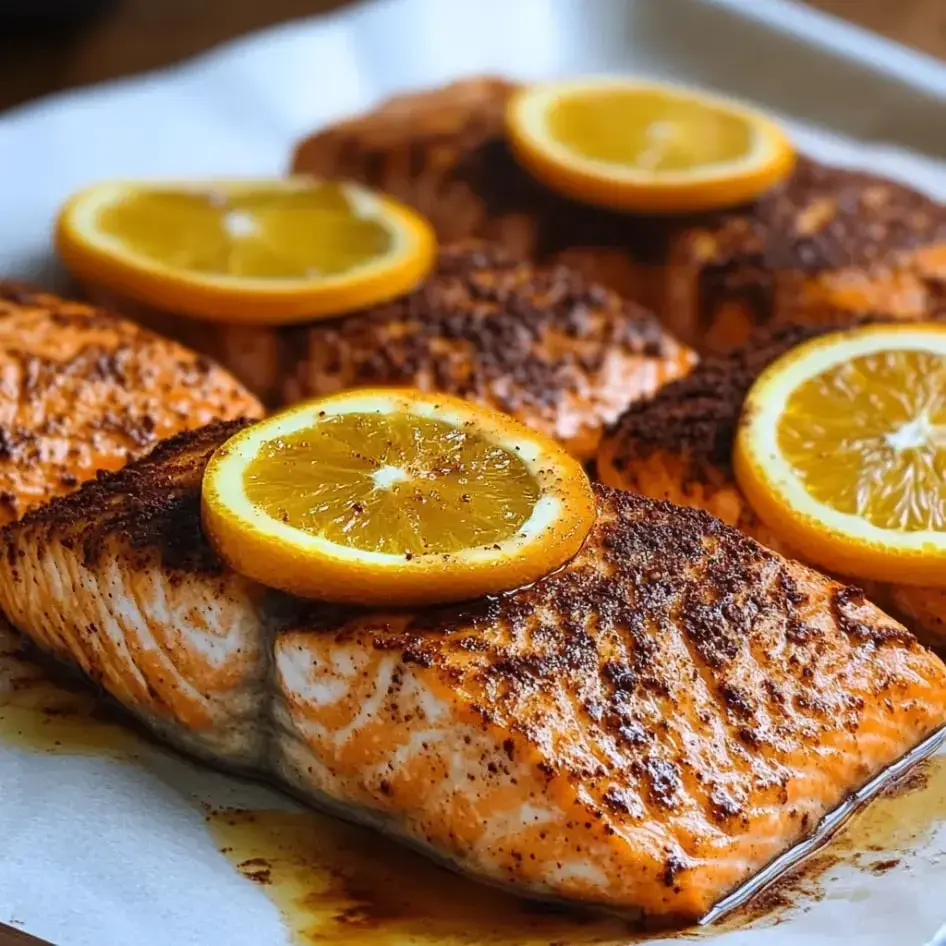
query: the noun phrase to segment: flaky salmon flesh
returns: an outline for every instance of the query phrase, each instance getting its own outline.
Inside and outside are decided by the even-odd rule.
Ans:
[[[203,323],[139,309],[138,316],[221,362],[273,407],[358,386],[406,386],[459,396],[507,413],[560,442],[583,462],[594,458],[603,428],[641,397],[654,393],[663,383],[684,374],[696,360],[692,351],[672,338],[651,312],[586,279],[568,265],[536,266],[491,243],[473,240],[443,247],[433,272],[412,292],[390,302],[328,320],[289,326],[241,326]]]
[[[690,922],[814,828],[826,812],[946,722],[946,667],[905,629],[852,589],[779,556],[703,512],[597,486],[598,521],[573,562],[529,587],[495,598],[421,611],[390,612],[303,602],[263,588],[231,572],[216,558],[200,529],[200,483],[207,459],[241,424],[227,421],[170,439],[145,458],[33,511],[0,531],[0,605],[11,621],[45,651],[79,668],[163,737],[212,761],[268,776],[301,796],[408,841],[480,879],[526,894],[604,906],[661,923]]]
[[[705,358],[691,375],[662,389],[656,396],[630,408],[603,438],[596,469],[603,482],[617,488],[633,490],[651,498],[669,500],[677,504],[704,509],[787,557],[803,558],[758,518],[737,485],[732,464],[734,441],[743,403],[754,381],[767,366],[794,347],[817,336],[844,327],[844,322],[819,326],[790,326],[758,331],[747,344],[727,355]],[[946,649],[946,590],[878,582],[862,583],[872,599],[906,623],[926,645]]]
[[[677,338],[703,352],[725,352],[743,343],[754,327],[765,324],[812,323],[873,312],[893,318],[928,318],[943,315],[946,280],[946,211],[940,204],[909,188],[876,175],[828,167],[803,156],[792,176],[749,206],[698,215],[652,217],[614,213],[577,204],[540,186],[515,162],[504,135],[504,109],[517,84],[499,78],[479,78],[395,98],[364,114],[319,131],[299,145],[293,159],[293,171],[355,180],[389,192],[428,215],[442,240],[483,237],[500,242],[517,254],[541,261],[562,260],[656,311]]]

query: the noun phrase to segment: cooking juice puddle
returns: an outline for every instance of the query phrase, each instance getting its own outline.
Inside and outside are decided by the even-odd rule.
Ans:
[[[0,740],[3,744],[32,751],[68,754],[97,753],[123,758],[132,758],[138,743],[133,731],[111,718],[109,709],[92,691],[78,683],[75,687],[59,682],[53,682],[47,671],[24,653],[22,640],[0,621]]]
[[[490,943],[517,946],[642,943],[658,934],[641,934],[618,919],[582,916],[526,902],[466,880],[377,835],[313,812],[221,811],[208,814],[208,825],[222,852],[249,881],[259,884],[281,913],[296,945],[335,944],[339,946],[392,946],[408,942],[433,946],[485,946]],[[823,896],[823,874],[842,862],[878,874],[893,870],[946,819],[946,759],[939,757],[925,763],[844,825],[832,841],[802,866],[717,926],[677,934],[684,940],[700,939],[731,929],[766,926],[785,918],[786,910],[803,909]]]
[[[543,905],[527,903],[497,890],[468,881],[373,833],[314,813],[263,811],[220,811],[209,814],[208,823],[224,854],[249,880],[259,884],[279,909],[297,945],[336,944],[347,946],[392,946],[409,942],[441,946],[468,944],[514,944],[518,946],[547,946],[551,944],[626,944],[644,940],[619,919],[581,918]]]

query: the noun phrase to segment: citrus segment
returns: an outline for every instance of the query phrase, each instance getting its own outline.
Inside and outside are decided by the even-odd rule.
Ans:
[[[865,579],[946,586],[946,327],[939,325],[876,325],[825,336],[797,348],[765,370],[748,395],[737,437],[734,461],[739,484],[762,519],[787,542],[817,563],[833,571]]]
[[[698,167],[735,161],[744,157],[752,148],[752,127],[743,117],[702,101],[667,94],[664,90],[642,88],[590,91],[585,94],[565,94],[549,109],[547,117],[548,130],[553,139],[583,158],[649,173],[686,172]]]
[[[574,199],[611,208],[643,212],[694,212],[738,204],[753,199],[788,175],[794,164],[794,151],[786,135],[775,121],[733,102],[686,89],[628,79],[601,79],[544,84],[523,90],[513,97],[507,110],[507,129],[514,152],[525,168],[546,185]]]
[[[896,350],[857,357],[804,382],[788,398],[778,428],[779,449],[813,498],[841,512],[862,517],[879,528],[911,532],[927,530],[946,531],[946,356],[930,352]]]
[[[346,602],[400,605],[453,601],[511,589],[536,580],[563,564],[577,552],[595,518],[593,493],[582,466],[552,441],[497,412],[450,397],[387,389],[353,391],[301,405],[239,433],[212,458],[204,478],[204,521],[210,539],[224,559],[238,571],[266,584],[303,596]]]
[[[425,221],[402,205],[354,184],[303,179],[159,185],[121,183],[98,185],[73,197],[61,211],[57,231],[58,248],[66,264],[82,279],[128,295],[144,303],[203,319],[277,324],[329,316],[379,302],[410,290],[432,268],[435,248],[432,233]]]
[[[504,541],[525,525],[539,499],[539,487],[521,457],[475,434],[431,418],[366,413],[334,416],[306,431],[267,444],[246,469],[244,480],[247,497],[253,504],[292,527],[348,547],[397,555],[449,552]]]

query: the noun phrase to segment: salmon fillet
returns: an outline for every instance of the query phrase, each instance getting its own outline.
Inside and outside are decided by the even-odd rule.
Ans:
[[[380,828],[481,879],[528,894],[602,905],[664,923],[691,921],[813,828],[825,813],[946,721],[946,666],[855,590],[782,558],[705,513],[596,486],[598,520],[579,555],[563,569],[511,594],[448,607],[396,612],[306,603],[255,586],[224,568],[200,532],[199,487],[207,458],[241,425],[221,423],[161,444],[150,456],[31,513],[0,531],[0,607],[41,647],[78,666],[165,737],[211,759],[263,772],[308,800]]]
[[[358,386],[407,386],[456,395],[502,410],[561,442],[583,461],[594,457],[604,425],[616,419],[630,404],[687,371],[696,360],[692,352],[672,339],[652,314],[599,286],[589,284],[565,265],[537,267],[515,258],[494,245],[475,241],[442,249],[435,270],[416,291],[386,304],[339,318],[305,325],[267,328],[183,323],[171,332],[216,358],[275,406]]]
[[[732,450],[743,403],[755,379],[769,364],[798,344],[842,326],[828,324],[820,326],[786,326],[757,332],[749,343],[727,355],[705,358],[689,376],[666,386],[654,397],[630,408],[604,436],[597,460],[597,471],[602,481],[614,487],[631,490],[656,499],[666,499],[678,504],[704,509],[787,557],[802,558],[758,518],[736,484],[732,463]],[[946,648],[946,594],[943,590],[863,581],[871,597],[908,624],[929,645]]]
[[[502,129],[505,106],[518,84],[494,76],[458,81],[441,88],[396,96],[367,114],[343,121],[310,137],[299,145],[292,160],[293,172],[357,180],[386,191],[421,211],[432,223],[441,241],[447,243],[474,237],[495,241],[517,255],[531,255],[539,236],[535,230],[537,208],[555,199],[520,169],[506,146]]]
[[[200,532],[199,474],[225,426],[211,425],[184,439],[172,439],[158,446],[146,458],[85,486],[72,495],[32,511],[22,523],[38,546],[31,554],[21,550],[11,531],[3,544],[7,557],[0,578],[12,607],[6,616],[45,652],[80,670],[128,709],[145,719],[156,731],[196,753],[238,766],[251,767],[262,759],[263,739],[259,724],[269,699],[264,684],[267,638],[279,604],[263,588],[225,569],[207,547]]]
[[[370,112],[321,131],[299,145],[292,160],[294,171],[356,180],[392,193],[426,214],[443,237],[487,236],[539,261],[562,260],[656,311],[679,339],[703,352],[725,352],[744,342],[754,326],[783,322],[812,322],[871,311],[897,318],[917,318],[941,313],[946,289],[946,212],[940,205],[913,190],[877,176],[828,167],[803,157],[792,177],[750,205],[723,212],[671,217],[626,216],[579,205],[543,189],[514,162],[503,133],[503,109],[516,85],[497,79],[478,79],[393,99]]]
[[[665,270],[658,289],[664,322],[681,338],[707,352],[725,353],[745,343],[758,326],[798,323],[816,325],[856,319],[865,313],[897,319],[933,318],[946,314],[946,209],[920,193],[875,175],[824,166],[803,158],[793,176],[751,206],[692,221],[670,234],[665,251]]]
[[[201,426],[214,419],[260,415],[260,403],[224,371],[201,356],[104,311],[0,280],[0,523],[9,521],[39,503],[72,490],[101,470],[115,469],[150,450],[159,440],[182,430]]]

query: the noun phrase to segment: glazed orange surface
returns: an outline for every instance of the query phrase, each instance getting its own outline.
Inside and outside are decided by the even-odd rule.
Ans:
[[[244,473],[247,495],[254,504],[294,527],[344,545],[384,553],[454,552],[469,547],[490,545],[513,535],[528,519],[539,496],[539,488],[525,464],[515,455],[469,432],[434,419],[358,414],[341,416],[267,446]]]
[[[393,241],[392,234],[379,220],[359,215],[341,185],[328,182],[305,190],[287,191],[228,192],[224,187],[193,192],[157,188],[132,191],[100,213],[97,222],[101,232],[160,264],[168,264],[198,273],[284,280],[343,273],[390,251]]]

